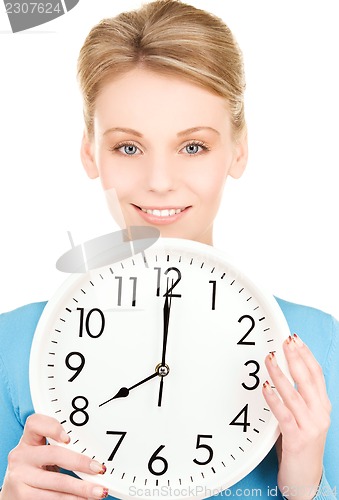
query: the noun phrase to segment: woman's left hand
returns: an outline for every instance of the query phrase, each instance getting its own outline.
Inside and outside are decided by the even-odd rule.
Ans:
[[[263,394],[272,412],[278,420],[281,432],[281,436],[277,443],[277,448],[279,465],[278,478],[278,486],[283,496],[297,500],[311,500],[315,495],[322,476],[324,450],[327,433],[330,423],[331,404],[327,395],[325,381],[321,367],[309,349],[296,334],[285,340],[283,347],[291,375],[296,384],[295,388],[283,373],[278,364],[275,356],[270,354],[265,361],[271,379],[280,397],[276,393],[266,381],[263,388]]]

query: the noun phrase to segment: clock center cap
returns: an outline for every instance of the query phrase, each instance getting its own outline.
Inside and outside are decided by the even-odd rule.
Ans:
[[[162,377],[167,376],[170,370],[168,365],[166,364],[162,365],[160,362],[156,367],[155,370],[158,374],[158,375]]]

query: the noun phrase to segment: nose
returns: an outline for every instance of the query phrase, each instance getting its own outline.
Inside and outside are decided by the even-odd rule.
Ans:
[[[147,172],[147,184],[148,190],[153,192],[162,193],[175,190],[178,180],[178,174],[175,168],[175,162],[170,160],[169,158],[166,158],[164,154],[157,154],[148,159]]]

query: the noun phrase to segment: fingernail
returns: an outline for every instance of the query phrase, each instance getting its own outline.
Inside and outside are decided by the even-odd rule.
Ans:
[[[100,499],[107,498],[108,494],[108,489],[106,488],[104,488],[97,486],[93,488],[92,493],[93,497]]]
[[[289,336],[286,341],[288,347],[290,351],[294,351],[296,346],[295,345],[294,340],[293,342],[293,337],[291,336]]]
[[[64,444],[68,444],[70,441],[70,437],[63,429],[62,432],[60,434],[60,438],[61,442],[66,443]]]
[[[295,333],[293,335],[293,339],[295,343],[296,343],[298,347],[300,347],[304,344],[303,343],[299,336]]]
[[[269,358],[272,364],[272,365],[276,367],[277,366],[277,362],[274,352],[270,352],[269,354]]]
[[[89,467],[91,470],[92,471],[98,474],[103,474],[105,473],[107,469],[105,465],[93,460],[92,462],[91,460]]]
[[[268,394],[272,394],[273,392],[273,391],[270,385],[269,381],[266,380],[263,384],[264,389],[265,389]]]

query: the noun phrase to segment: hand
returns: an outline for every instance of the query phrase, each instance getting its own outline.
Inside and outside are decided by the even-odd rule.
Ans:
[[[22,438],[17,447],[10,452],[8,460],[8,466],[1,494],[1,500],[81,500],[106,498],[109,494],[107,489],[79,479],[58,472],[58,467],[90,474],[103,474],[106,470],[105,466],[83,455],[70,450],[66,448],[53,445],[46,445],[46,436],[58,442],[67,444],[70,440],[58,421],[50,417],[34,414],[27,419]]]
[[[156,372],[151,375],[147,377],[139,382],[128,388],[126,387],[121,387],[117,393],[112,397],[99,405],[99,408],[100,407],[113,400],[119,398],[123,398],[128,396],[131,390],[154,378],[154,377],[158,376],[158,372],[156,367]]]
[[[168,368],[165,363],[166,359],[166,353],[168,334],[169,322],[171,303],[171,295],[169,301],[168,294],[168,282],[167,284],[167,291],[163,311],[163,343],[162,356],[161,367],[166,368],[165,373],[168,374]],[[161,376],[160,384],[159,389],[158,404],[159,408],[161,406],[163,389],[163,382],[164,376]]]
[[[287,379],[277,364],[275,356],[271,355],[266,358],[266,365],[270,376],[281,398],[272,390],[268,382],[264,383],[263,394],[273,413],[278,420],[281,432],[281,438],[277,443],[277,448],[279,465],[278,478],[278,485],[282,494],[288,498],[293,496],[293,500],[308,500],[314,497],[320,482],[323,468],[323,456],[327,432],[330,424],[330,417],[331,405],[327,395],[324,377],[320,366],[308,348],[296,334],[286,340],[283,346],[290,372],[296,384],[296,389]]]

